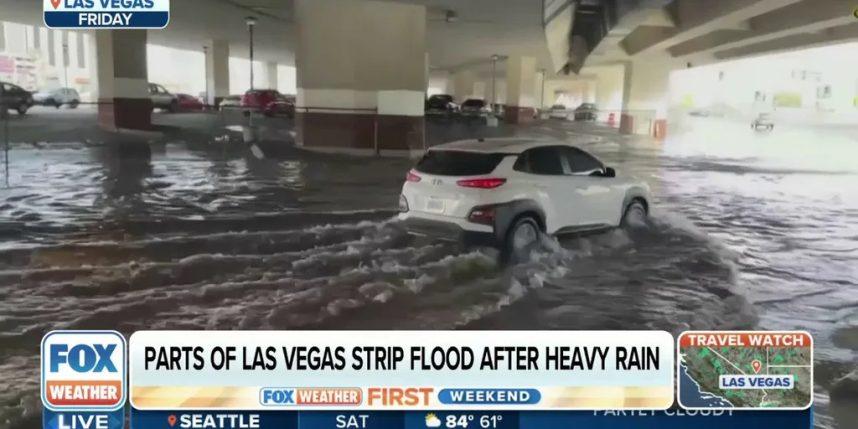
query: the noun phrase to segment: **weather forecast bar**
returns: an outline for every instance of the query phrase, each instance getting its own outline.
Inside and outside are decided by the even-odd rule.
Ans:
[[[768,427],[777,427],[781,429],[809,429],[812,425],[812,414],[809,410],[801,411],[786,411],[775,414],[768,412],[686,411],[579,411],[557,412],[475,411],[450,410],[419,412],[409,411],[374,411],[362,412],[316,411],[286,412],[281,411],[247,412],[177,411],[147,411],[133,410],[130,419],[131,429],[165,428],[229,428],[262,429],[274,428],[319,429],[335,428],[342,429],[432,429],[437,428],[460,429],[551,429],[563,427],[582,428],[686,429],[692,426],[696,429],[732,428],[737,429]]]

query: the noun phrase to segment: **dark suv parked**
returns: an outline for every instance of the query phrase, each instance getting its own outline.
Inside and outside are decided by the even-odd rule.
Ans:
[[[24,115],[27,111],[34,103],[33,98],[31,93],[16,85],[4,82],[0,82],[0,108],[8,110],[16,110],[20,115]]]
[[[435,94],[427,98],[425,105],[425,113],[445,114],[454,113],[458,110],[458,106],[456,105],[452,96],[445,94]]]

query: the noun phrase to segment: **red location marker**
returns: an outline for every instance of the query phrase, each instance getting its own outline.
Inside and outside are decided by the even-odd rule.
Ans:
[[[167,419],[169,425],[172,427],[176,424],[177,420],[176,416],[174,415],[169,415]]]
[[[761,363],[759,360],[753,360],[751,363],[753,369],[755,373],[759,373],[762,364]]]
[[[54,9],[57,9],[61,1],[62,0],[51,0],[51,4]]]

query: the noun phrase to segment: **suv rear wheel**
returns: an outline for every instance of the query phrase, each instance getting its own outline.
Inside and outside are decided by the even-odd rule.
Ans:
[[[27,113],[29,106],[26,104],[21,103],[16,109],[19,114],[20,115],[24,115]]]
[[[527,256],[539,241],[540,232],[540,228],[535,219],[529,216],[523,216],[515,221],[515,222],[508,230],[505,237],[504,250],[508,256],[516,259],[520,259]]]

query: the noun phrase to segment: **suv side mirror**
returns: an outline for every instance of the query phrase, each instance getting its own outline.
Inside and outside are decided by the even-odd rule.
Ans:
[[[594,170],[591,174],[590,172],[589,176],[596,177],[611,177],[611,178],[616,176],[616,173],[614,169],[610,167],[604,167],[604,169],[602,170]]]

